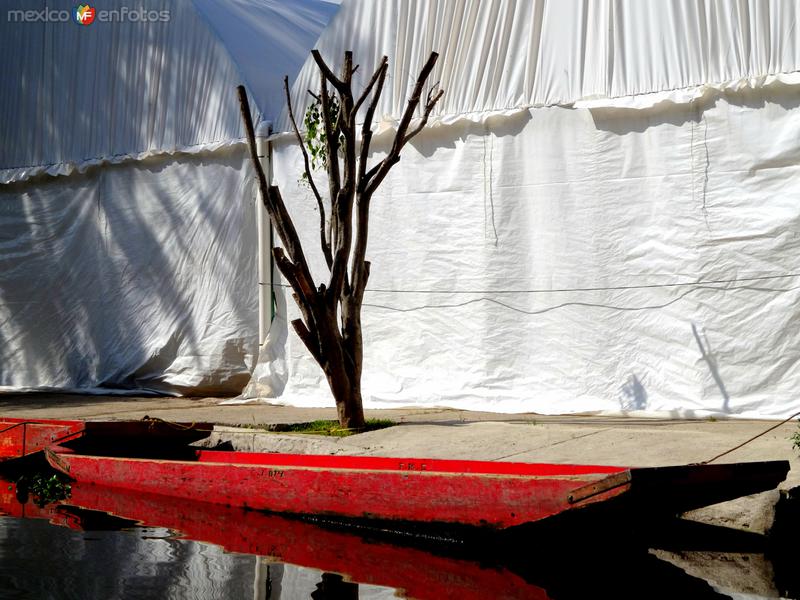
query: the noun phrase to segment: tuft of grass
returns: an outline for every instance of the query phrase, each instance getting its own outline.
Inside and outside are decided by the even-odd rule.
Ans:
[[[793,448],[797,450],[800,450],[800,424],[798,427],[798,431],[795,432],[790,438],[793,444]]]
[[[337,420],[318,420],[300,423],[249,425],[247,426],[251,428],[263,429],[271,432],[282,433],[293,433],[323,435],[337,437],[343,437],[355,434],[382,429],[396,425],[395,422],[389,419],[366,419],[365,428],[361,430],[357,430],[342,428]]]

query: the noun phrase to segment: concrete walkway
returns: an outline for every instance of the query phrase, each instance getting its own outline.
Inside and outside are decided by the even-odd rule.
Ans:
[[[399,452],[420,456],[524,461],[567,462],[652,466],[705,461],[776,424],[772,421],[728,419],[675,420],[587,415],[504,414],[441,408],[410,408],[366,411],[367,418],[386,418],[397,422],[399,426],[342,439],[320,438],[332,448],[362,453],[389,454]],[[224,404],[225,398],[163,398],[71,395],[65,394],[0,394],[0,415],[14,417],[103,420],[139,419],[147,415],[173,421],[203,421],[231,427],[247,427],[250,437],[259,425],[305,422],[320,419],[336,419],[335,408],[297,408],[260,403]],[[719,462],[790,459],[800,472],[797,454],[789,438],[798,430],[797,422],[789,422],[725,457]],[[276,438],[275,434],[262,433],[258,437]],[[291,436],[309,439],[306,434]]]
[[[51,394],[0,395],[0,415],[14,417],[76,419],[140,419],[146,415],[172,421],[211,422],[218,426],[209,443],[228,440],[238,449],[245,450],[400,456],[534,462],[579,463],[650,466],[703,462],[768,429],[775,422],[746,420],[669,420],[587,415],[547,416],[532,414],[502,414],[443,409],[405,408],[367,411],[367,418],[387,418],[397,422],[398,426],[345,438],[333,438],[302,434],[275,434],[259,430],[259,425],[299,422],[335,418],[335,410],[296,408],[257,403],[245,404],[222,404],[223,398],[145,398]],[[789,489],[800,485],[800,462],[789,438],[798,428],[797,422],[786,423],[716,462],[754,461],[788,459],[793,467],[781,489]],[[703,520],[759,531],[769,529],[777,491],[705,509],[697,516]]]

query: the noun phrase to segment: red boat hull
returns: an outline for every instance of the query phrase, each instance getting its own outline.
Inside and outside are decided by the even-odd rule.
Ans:
[[[120,458],[79,455],[63,448],[50,448],[47,453],[51,465],[78,481],[240,507],[278,512],[323,515],[360,519],[377,519],[485,526],[501,529],[539,520],[578,506],[570,500],[570,491],[604,480],[610,475],[624,473],[621,467],[549,465],[361,457],[336,457],[199,451],[197,461],[184,461]],[[625,483],[592,495],[582,503],[598,502],[626,491]]]
[[[6,418],[0,418],[0,462],[21,458],[42,451],[48,446],[55,443],[62,443],[80,437],[84,430],[84,422],[73,420],[37,420]]]
[[[673,516],[695,508],[774,488],[788,474],[788,461],[718,465],[691,465],[655,468],[631,468],[606,466],[541,464],[398,458],[194,451],[193,460],[173,460],[85,455],[64,447],[52,446],[45,452],[51,465],[77,481],[238,507],[284,513],[309,514],[336,518],[460,525],[505,529],[535,522],[576,509],[591,506],[614,509],[630,518],[636,515]]]

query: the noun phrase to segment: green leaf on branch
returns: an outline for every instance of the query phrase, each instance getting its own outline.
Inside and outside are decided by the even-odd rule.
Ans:
[[[321,101],[316,97],[306,110],[304,118],[304,142],[308,150],[312,170],[318,170],[327,167],[328,156],[327,147],[327,137],[325,131]],[[329,118],[334,130],[338,129],[336,122],[339,114],[340,106],[336,96],[332,95],[330,99],[329,112]],[[339,148],[344,145],[344,136],[340,131],[339,136]],[[303,173],[302,180],[307,180],[307,174]]]

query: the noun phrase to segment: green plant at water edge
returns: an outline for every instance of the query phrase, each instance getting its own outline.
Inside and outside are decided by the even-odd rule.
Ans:
[[[26,502],[29,497],[32,498],[36,505],[40,507],[69,498],[71,494],[71,486],[65,481],[55,474],[47,474],[37,473],[32,475],[23,475],[16,481],[17,491],[17,496],[21,502]]]

